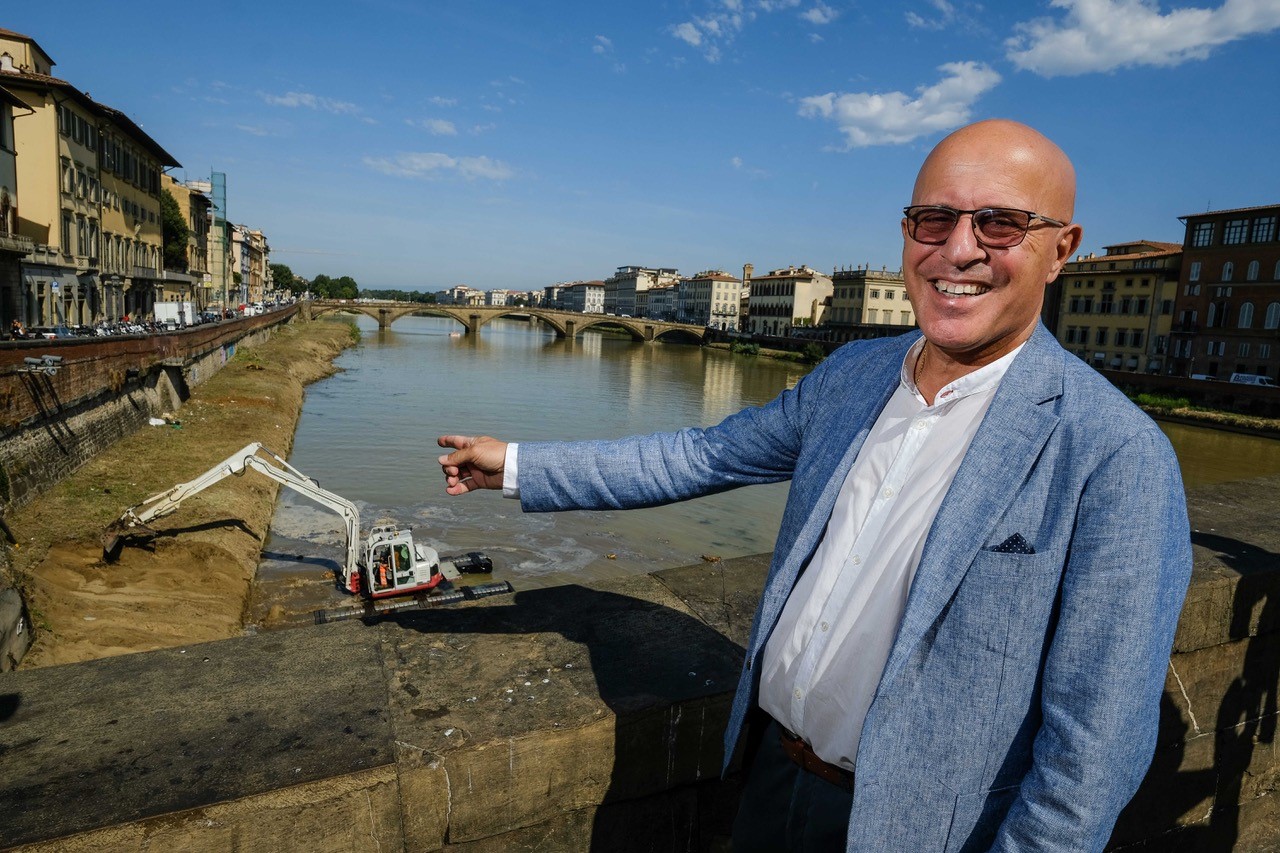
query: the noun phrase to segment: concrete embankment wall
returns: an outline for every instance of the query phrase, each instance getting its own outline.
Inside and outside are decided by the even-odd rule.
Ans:
[[[106,447],[145,425],[150,417],[176,409],[193,388],[217,371],[238,345],[251,344],[297,313],[293,307],[264,315],[198,327],[175,334],[16,342],[0,345],[0,505],[20,504],[67,476]],[[55,355],[63,359],[53,375],[28,371],[24,359]]]
[[[373,624],[345,623],[304,628],[0,676],[0,846],[31,850],[442,850],[481,853],[514,850],[702,851],[721,849],[734,811],[735,783],[718,781],[722,730],[768,558],[760,556],[670,570],[595,587],[554,587]],[[1169,671],[1159,746],[1148,780],[1117,826],[1112,849],[1149,851],[1274,850],[1278,832],[1276,736],[1280,646],[1280,540],[1270,510],[1280,478],[1199,490],[1191,498],[1197,566]]]

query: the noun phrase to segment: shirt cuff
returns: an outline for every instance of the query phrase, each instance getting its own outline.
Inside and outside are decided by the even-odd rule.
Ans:
[[[511,442],[507,445],[504,462],[503,483],[503,498],[519,499],[520,495],[518,480],[518,443]]]

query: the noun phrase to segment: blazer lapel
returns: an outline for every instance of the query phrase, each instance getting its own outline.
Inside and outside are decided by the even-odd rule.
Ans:
[[[952,596],[982,546],[1008,508],[1019,485],[1023,482],[1060,418],[1040,405],[1061,395],[1063,379],[1062,350],[1043,326],[1039,326],[1007,371],[941,505],[929,533],[911,587],[904,616],[878,689],[883,691],[901,669],[910,654]]]

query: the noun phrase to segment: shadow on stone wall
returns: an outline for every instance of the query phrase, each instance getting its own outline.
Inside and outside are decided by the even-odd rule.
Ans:
[[[723,750],[721,744],[729,699],[739,671],[743,650],[701,620],[652,600],[573,585],[517,593],[513,604],[456,610],[409,613],[394,617],[398,625],[426,635],[500,635],[515,655],[530,653],[529,668],[540,670],[545,662],[569,659],[575,646],[586,653],[593,684],[578,682],[579,693],[591,686],[616,720],[612,750],[610,776],[599,807],[568,814],[550,796],[536,833],[546,849],[589,849],[582,843],[589,832],[591,851],[703,851],[727,834],[736,807],[737,787],[718,781]],[[523,695],[497,713],[490,732],[497,740],[516,733],[588,725],[600,718],[593,699],[565,699],[562,707],[522,707]],[[456,805],[448,841],[472,841],[465,850],[523,849],[514,837],[484,836],[460,823]],[[414,659],[429,644],[395,639],[397,657],[411,666],[428,664]],[[556,775],[556,768],[530,769],[541,787],[552,787],[544,778]],[[599,763],[596,756],[582,755],[582,772]],[[533,822],[492,828],[516,833]],[[695,719],[698,703],[705,700],[703,720]],[[690,719],[680,726],[681,705]],[[466,714],[483,709],[473,703]]]
[[[1216,553],[1224,564],[1239,574],[1231,607],[1230,644],[1197,652],[1205,658],[1185,669],[1200,670],[1199,683],[1179,686],[1189,707],[1183,710],[1167,690],[1161,702],[1161,726],[1156,753],[1142,788],[1121,816],[1112,839],[1112,849],[1169,851],[1173,853],[1225,853],[1239,849],[1257,849],[1249,839],[1241,839],[1242,815],[1254,800],[1269,793],[1276,779],[1271,757],[1277,726],[1277,690],[1280,685],[1280,647],[1275,630],[1280,624],[1280,595],[1273,591],[1280,554],[1228,537],[1197,531],[1192,534],[1193,543]],[[1216,709],[1197,701],[1221,695]],[[1173,656],[1173,666],[1178,668],[1180,655]],[[1232,653],[1244,649],[1239,660]]]

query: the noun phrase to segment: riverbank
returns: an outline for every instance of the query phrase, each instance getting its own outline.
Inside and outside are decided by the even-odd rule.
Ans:
[[[150,495],[193,478],[254,439],[287,457],[307,384],[334,373],[332,359],[355,340],[350,323],[324,321],[283,326],[265,344],[240,348],[221,371],[197,387],[176,416],[177,424],[152,427],[121,440],[58,485],[6,519],[18,543],[10,552],[10,580],[23,590],[38,635],[21,666],[25,668],[59,664],[237,636],[277,494],[275,484],[262,478],[231,478],[185,504],[180,512],[153,525],[162,533],[151,550],[127,548],[116,565],[103,563],[99,535],[123,510]]]
[[[1280,438],[1280,419],[1254,416],[1225,411],[1212,410],[1187,406],[1163,406],[1145,405],[1140,402],[1134,401],[1154,419],[1194,426],[1207,427],[1263,437]]]

